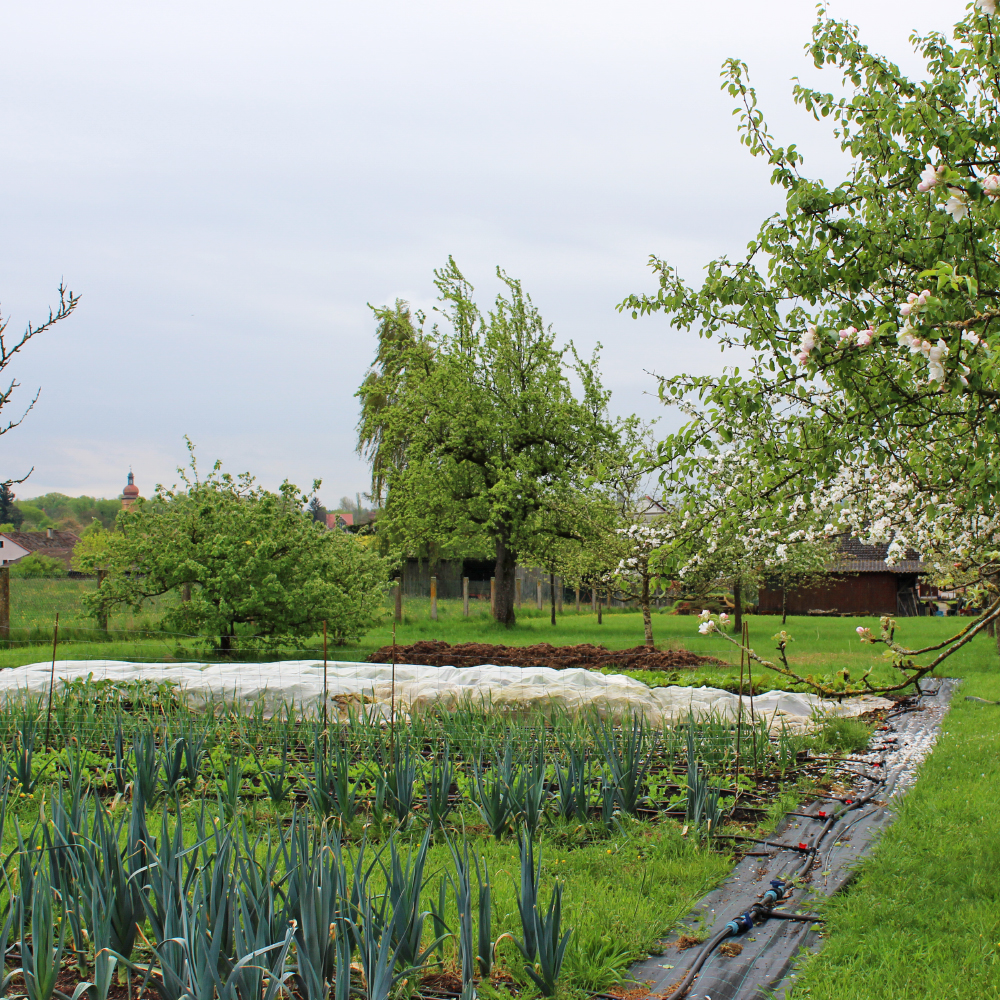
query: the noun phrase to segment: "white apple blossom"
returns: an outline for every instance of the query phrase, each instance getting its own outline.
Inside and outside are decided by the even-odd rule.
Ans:
[[[921,174],[921,180],[917,186],[917,190],[922,193],[926,193],[938,184],[942,178],[946,169],[944,165],[936,167],[930,164],[927,164]]]
[[[984,13],[989,15],[993,15],[996,13],[997,5],[997,0],[976,0],[975,7]]]
[[[709,621],[711,618],[711,612],[705,608],[698,617],[700,621],[705,622]]]
[[[713,621],[705,621],[700,625],[698,630],[700,634],[707,635],[715,631],[717,627]]]
[[[943,385],[946,379],[946,374],[943,363],[949,352],[946,344],[943,339],[939,339],[936,346],[930,347],[926,354],[928,361],[928,377],[929,381],[937,382],[939,385]]]
[[[980,182],[984,192],[988,197],[993,198],[1000,197],[1000,175],[996,174],[989,174],[982,178]]]
[[[951,196],[945,204],[945,212],[951,216],[955,222],[960,222],[968,216],[969,212],[968,196],[964,191],[958,188],[949,188],[949,192]]]
[[[870,345],[875,335],[875,330],[871,326],[857,333],[857,345],[862,348],[866,347]]]
[[[961,339],[966,342],[970,343],[974,347],[979,345],[981,341],[977,334],[971,331],[963,331]]]

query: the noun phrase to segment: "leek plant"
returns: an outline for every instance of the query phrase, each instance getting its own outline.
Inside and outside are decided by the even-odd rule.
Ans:
[[[536,866],[531,839],[525,830],[520,840],[521,884],[517,902],[522,928],[522,939],[513,939],[525,961],[524,971],[546,997],[554,995],[557,981],[560,974],[572,929],[561,932],[561,914],[562,884],[556,881],[548,909],[543,915],[539,908],[539,895],[542,867],[541,851]]]
[[[627,727],[624,720],[620,730],[604,720],[598,720],[591,725],[595,742],[611,773],[616,796],[621,807],[626,813],[635,814],[639,806],[645,799],[643,792],[646,776],[656,745],[656,737],[649,734],[642,714],[634,714]]]
[[[428,824],[432,830],[443,828],[444,822],[452,810],[450,791],[453,780],[453,769],[449,762],[449,747],[446,741],[443,748],[442,762],[439,770],[436,762],[432,763],[430,777],[425,783],[425,796],[427,808]]]
[[[509,829],[514,815],[514,799],[512,787],[512,747],[509,741],[505,747],[503,760],[495,758],[493,767],[488,773],[484,773],[481,756],[474,763],[474,785],[476,796],[475,805],[493,836],[498,839]]]

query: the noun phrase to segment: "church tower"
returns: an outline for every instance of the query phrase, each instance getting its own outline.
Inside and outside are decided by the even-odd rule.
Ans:
[[[134,484],[134,477],[130,468],[127,480],[127,484],[123,491],[121,499],[122,510],[128,510],[139,496],[139,490]]]

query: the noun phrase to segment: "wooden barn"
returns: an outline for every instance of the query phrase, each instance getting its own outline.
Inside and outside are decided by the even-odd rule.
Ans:
[[[887,545],[874,546],[862,544],[857,538],[844,539],[840,547],[842,558],[827,568],[828,580],[818,585],[781,588],[780,584],[764,585],[758,593],[758,613],[803,615],[808,613],[914,616],[926,613],[917,596],[918,578],[926,572],[916,552],[908,552],[906,559],[892,566],[886,564]]]

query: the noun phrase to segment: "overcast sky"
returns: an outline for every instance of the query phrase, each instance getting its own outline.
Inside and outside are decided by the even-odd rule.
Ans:
[[[268,486],[321,478],[327,504],[368,487],[366,469],[354,453],[357,388],[374,351],[373,323],[367,306],[404,298],[426,308],[433,304],[432,270],[453,253],[487,307],[496,291],[495,265],[520,278],[558,335],[588,349],[599,340],[615,412],[659,413],[649,374],[716,370],[723,362],[716,348],[672,331],[662,317],[634,321],[614,309],[628,293],[651,289],[648,254],[666,257],[694,282],[711,256],[740,252],[763,218],[781,204],[765,165],[755,163],[738,143],[730,98],[719,90],[719,67],[728,55],[746,60],[778,142],[798,142],[806,153],[806,172],[837,181],[845,167],[827,129],[791,103],[792,76],[835,89],[834,73],[819,74],[802,54],[815,13],[809,0],[715,0],[711,3],[538,0],[435,2],[62,2],[33,1],[1,8],[0,300],[12,334],[46,313],[61,277],[82,298],[76,315],[30,346],[14,369],[23,403],[41,386],[39,402],[22,426],[0,440],[2,478],[36,470],[17,493],[119,494],[130,464],[144,496],[184,461],[186,433],[206,465],[220,457],[231,472],[250,470]],[[949,29],[966,8],[959,2],[831,0],[830,10],[859,24],[866,42],[919,73],[907,39],[911,30]]]

